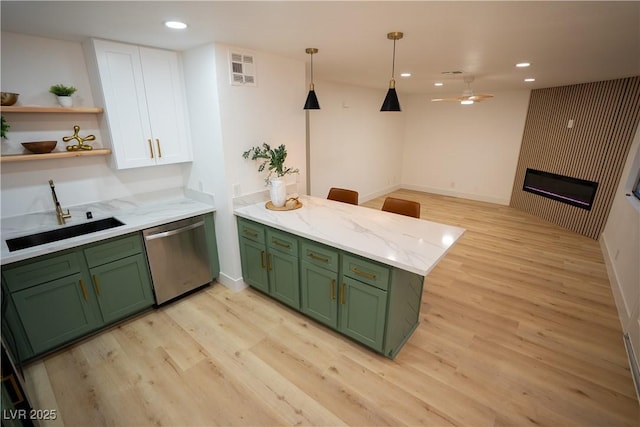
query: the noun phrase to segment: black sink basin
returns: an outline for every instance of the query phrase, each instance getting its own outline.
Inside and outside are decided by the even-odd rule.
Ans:
[[[57,229],[16,238],[6,240],[10,252],[65,239],[83,235],[108,229],[124,225],[125,224],[113,217]]]

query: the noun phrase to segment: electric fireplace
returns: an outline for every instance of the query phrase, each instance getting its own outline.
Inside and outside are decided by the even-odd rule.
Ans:
[[[597,182],[580,179],[527,168],[523,185],[523,190],[532,193],[587,210],[591,209],[598,186]]]

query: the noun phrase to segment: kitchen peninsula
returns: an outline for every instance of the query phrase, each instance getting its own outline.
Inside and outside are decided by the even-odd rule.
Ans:
[[[465,229],[311,196],[301,196],[302,208],[289,211],[275,211],[267,209],[264,202],[236,208],[243,276],[248,284],[314,319],[391,358],[395,357],[418,324],[424,278],[462,235]]]

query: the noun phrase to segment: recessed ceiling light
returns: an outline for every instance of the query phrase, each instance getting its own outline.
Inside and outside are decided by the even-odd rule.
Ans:
[[[163,24],[167,27],[173,29],[183,29],[187,28],[187,24],[184,23],[179,21],[167,21]]]
[[[459,103],[462,105],[470,105],[474,104],[474,101],[469,99],[467,100],[463,100]]]
[[[405,73],[401,73],[400,76],[403,77],[410,77],[412,74],[408,72],[403,72]]]
[[[527,62],[520,62],[522,63],[517,63],[515,66],[519,68],[525,68],[530,66],[531,64]]]
[[[533,82],[537,79],[533,78],[525,78],[524,81],[527,82]]]
[[[436,82],[435,81],[434,86],[440,87],[444,85],[442,82]]]

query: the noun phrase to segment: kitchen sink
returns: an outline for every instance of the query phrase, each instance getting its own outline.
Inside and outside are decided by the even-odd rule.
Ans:
[[[113,217],[110,217],[77,225],[61,228],[6,240],[10,252],[35,246],[79,236],[105,230],[123,225],[125,224]]]

